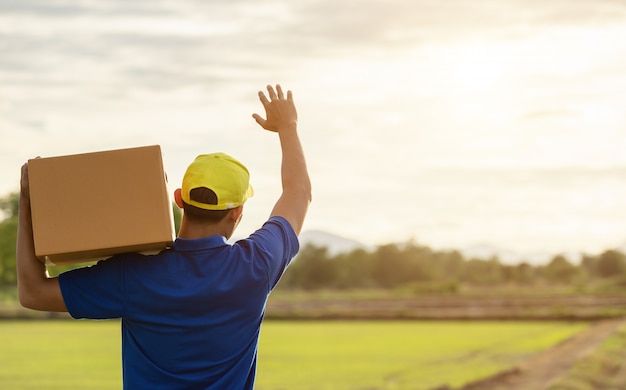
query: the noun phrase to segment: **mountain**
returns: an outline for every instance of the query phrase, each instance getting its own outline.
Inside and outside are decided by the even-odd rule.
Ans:
[[[301,233],[299,238],[300,238],[301,247],[311,244],[320,247],[327,247],[330,255],[336,255],[336,254],[349,252],[356,249],[369,249],[366,245],[358,241],[342,237],[328,232],[317,230],[309,230]]]

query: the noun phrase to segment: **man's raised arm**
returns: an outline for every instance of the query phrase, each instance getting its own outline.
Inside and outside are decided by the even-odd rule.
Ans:
[[[286,97],[280,85],[276,85],[276,90],[269,84],[267,88],[269,99],[263,92],[259,92],[259,97],[267,115],[265,119],[256,113],[252,116],[260,126],[267,130],[277,132],[279,136],[282,153],[281,174],[283,191],[272,211],[271,216],[282,216],[290,223],[296,234],[300,233],[311,199],[311,185],[303,151],[297,130],[297,113],[291,91],[287,91]]]

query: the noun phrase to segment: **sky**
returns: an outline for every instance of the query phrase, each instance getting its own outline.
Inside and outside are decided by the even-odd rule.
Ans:
[[[313,184],[313,201],[303,230],[321,230],[370,245],[413,241],[439,249],[494,249],[520,261],[556,254],[598,254],[610,248],[626,248],[626,4],[620,0],[457,0],[301,1],[115,0],[0,0],[0,195],[18,190],[20,166],[26,159],[161,144],[171,192],[178,187],[186,167],[197,154],[220,151],[233,155],[248,166],[256,196],[247,202],[237,235],[244,237],[263,224],[280,192],[280,150],[277,135],[261,130],[250,115],[263,112],[256,92],[276,82],[293,91],[299,115],[299,128]]]

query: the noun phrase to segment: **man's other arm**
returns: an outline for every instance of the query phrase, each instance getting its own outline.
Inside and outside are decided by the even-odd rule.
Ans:
[[[311,184],[302,147],[297,129],[297,113],[291,91],[287,91],[286,97],[280,85],[276,85],[276,89],[269,85],[267,87],[269,99],[263,92],[259,92],[259,98],[266,112],[266,119],[257,114],[252,115],[258,124],[267,130],[277,132],[279,136],[282,154],[281,171],[282,193],[271,212],[271,216],[280,216],[286,219],[298,235],[301,231],[311,198]]]
[[[21,188],[19,205],[18,228],[16,254],[16,266],[18,286],[18,293],[20,304],[27,308],[44,311],[68,312],[61,292],[59,283],[57,278],[48,278],[45,266],[35,256],[28,178],[28,164],[23,164],[21,174]]]

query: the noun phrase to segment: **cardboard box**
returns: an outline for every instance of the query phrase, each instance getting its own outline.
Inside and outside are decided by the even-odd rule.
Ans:
[[[92,261],[107,258],[115,254],[133,252],[157,252],[171,245],[175,237],[171,201],[167,189],[165,172],[163,166],[160,146],[142,147],[29,160],[29,178],[34,238],[36,256],[43,262],[54,265]]]

